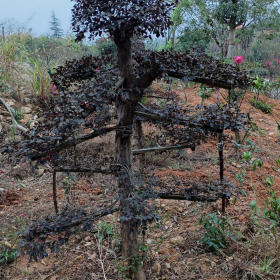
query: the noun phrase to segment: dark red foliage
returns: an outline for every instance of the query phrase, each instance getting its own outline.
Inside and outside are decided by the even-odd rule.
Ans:
[[[83,39],[88,34],[89,38],[100,36],[104,33],[108,33],[112,36],[125,38],[132,37],[133,34],[144,36],[150,36],[154,34],[157,36],[162,36],[171,23],[170,20],[170,14],[174,7],[174,3],[169,0],[129,0],[125,1],[121,0],[71,0],[75,3],[72,12],[72,24],[74,32],[77,34],[77,40]]]

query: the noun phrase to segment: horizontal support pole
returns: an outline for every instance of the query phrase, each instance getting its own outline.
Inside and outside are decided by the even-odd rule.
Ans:
[[[201,197],[192,195],[188,196],[183,194],[169,194],[162,193],[158,194],[158,196],[159,199],[174,200],[182,200],[198,202],[215,202],[220,198],[218,197]]]
[[[111,174],[113,173],[112,170],[98,169],[82,168],[55,168],[54,171],[57,172],[61,172],[70,173],[68,172],[75,173],[96,173],[107,174]]]
[[[168,146],[162,147],[156,147],[140,149],[134,150],[132,151],[133,155],[137,155],[142,154],[153,152],[160,152],[172,150],[177,150],[187,148],[191,148],[194,146],[190,144],[185,144],[183,145]]]

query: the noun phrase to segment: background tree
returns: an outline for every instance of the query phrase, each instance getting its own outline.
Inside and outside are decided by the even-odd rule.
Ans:
[[[56,16],[54,11],[52,11],[51,18],[49,23],[50,25],[50,29],[52,33],[51,36],[54,38],[60,38],[63,34],[63,29],[62,31],[61,25],[59,20]]]
[[[213,1],[203,0],[192,0],[191,4],[184,1],[177,7],[184,11],[185,16],[186,14],[186,21],[184,21],[187,27],[191,26],[195,23],[207,34],[213,39],[220,49],[223,57],[231,58],[235,55],[234,51],[236,43],[236,35],[238,28],[245,32],[249,27],[254,28],[262,26],[268,21],[273,22],[279,13],[279,1],[275,0],[268,0],[264,1],[254,0],[247,1],[243,0],[217,0]]]

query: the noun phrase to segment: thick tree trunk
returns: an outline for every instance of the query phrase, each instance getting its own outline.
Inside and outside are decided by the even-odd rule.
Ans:
[[[227,58],[233,58],[234,54],[235,40],[235,29],[230,29],[229,34],[229,42],[227,54]]]
[[[116,132],[116,157],[117,163],[122,165],[123,167],[119,175],[119,188],[120,198],[121,216],[126,217],[128,211],[133,213],[134,209],[130,209],[128,198],[133,197],[134,190],[134,186],[131,180],[133,175],[132,166],[132,152],[131,145],[134,107],[130,104],[117,104],[117,110],[119,121],[119,125],[124,126],[131,129],[125,131],[121,130]],[[142,265],[139,253],[138,234],[138,226],[132,221],[125,221],[121,223],[122,255],[129,265],[128,275],[133,280],[145,280],[145,275],[142,269]]]
[[[115,142],[116,146],[116,162],[122,166],[118,179],[118,182],[120,199],[121,219],[121,229],[122,251],[122,255],[128,265],[128,277],[133,280],[146,280],[142,267],[142,260],[140,259],[138,239],[138,226],[133,220],[127,220],[128,213],[134,215],[135,209],[132,209],[128,200],[134,197],[134,186],[131,178],[133,177],[132,160],[132,132],[135,107],[138,101],[135,93],[129,92],[129,100],[125,103],[119,100],[116,105],[118,117],[118,124],[126,128],[126,130],[117,130]],[[130,91],[133,86],[133,80],[134,80],[131,62],[131,39],[128,38],[120,40],[114,38],[118,48],[118,63],[124,82],[123,86]]]

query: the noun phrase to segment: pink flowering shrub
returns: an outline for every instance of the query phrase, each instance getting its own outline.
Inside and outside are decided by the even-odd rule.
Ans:
[[[266,65],[269,72],[270,79],[273,79],[273,77],[279,77],[280,69],[280,59],[277,57],[272,60],[274,61],[270,61],[265,64],[265,67]]]
[[[234,60],[236,64],[240,64],[244,61],[244,57],[240,56],[234,56]]]

